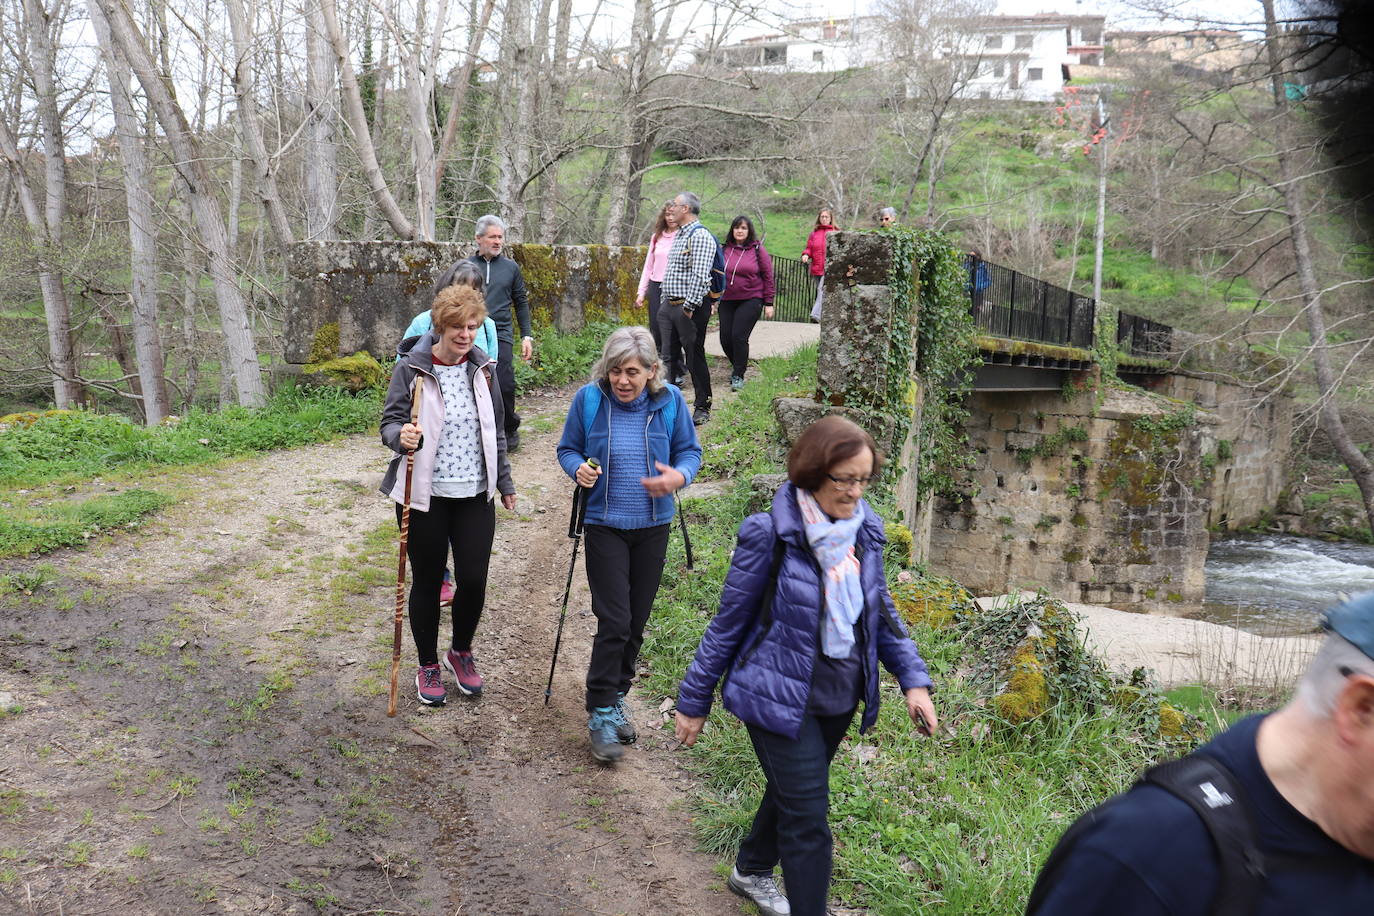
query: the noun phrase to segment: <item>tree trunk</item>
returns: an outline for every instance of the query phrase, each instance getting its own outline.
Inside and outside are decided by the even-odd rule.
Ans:
[[[255,81],[251,35],[245,15],[242,0],[223,0],[230,23],[235,58],[231,73],[236,99],[237,118],[242,136],[255,170],[259,197],[266,216],[276,238],[283,250],[295,240],[278,188],[272,162],[268,154],[258,122],[256,101],[254,97]]]
[[[337,237],[338,209],[338,175],[334,128],[338,112],[332,100],[335,96],[335,62],[326,37],[324,24],[317,2],[307,0],[306,27],[307,75],[305,105],[308,124],[305,135],[304,201],[306,236],[311,239],[332,239]]]
[[[464,112],[471,81],[471,74],[474,66],[495,5],[495,0],[485,0],[480,17],[474,20],[470,32],[467,51],[460,74],[454,86],[449,110],[446,118],[444,131],[437,154],[435,181],[436,189],[441,182],[461,118]]]
[[[653,0],[635,0],[628,64],[627,80],[621,133],[619,137],[611,178],[612,183],[604,242],[609,245],[621,245],[628,237],[630,227],[627,222],[628,200],[636,169],[634,162],[635,148],[643,142],[641,113],[648,57],[653,45]]]
[[[502,25],[501,68],[498,96],[504,103],[514,97],[514,104],[507,106],[503,133],[498,150],[499,183],[497,195],[506,208],[505,218],[508,228],[508,242],[523,239],[526,209],[522,188],[530,170],[528,134],[531,128],[533,101],[533,51],[528,13],[530,0],[508,0]]]
[[[346,120],[354,135],[354,140],[374,202],[397,236],[407,240],[416,238],[416,229],[400,209],[390,191],[377,158],[348,49],[338,22],[334,0],[320,0],[320,9],[327,36],[334,53],[342,89]],[[377,97],[380,101],[384,88],[379,84]]]
[[[409,122],[416,204],[416,238],[431,241],[435,238],[436,206],[436,181],[435,152],[431,123],[435,80],[434,71],[438,64],[439,41],[447,11],[447,0],[439,0],[432,42],[425,42],[428,29],[425,3],[416,3],[415,27],[409,43],[397,36],[398,47],[404,48],[402,59],[406,79],[405,92]]]
[[[55,83],[56,54],[51,39],[53,27],[48,13],[37,0],[23,0],[25,33],[30,49],[29,65],[43,145],[44,193],[41,205],[29,182],[14,137],[6,125],[0,123],[0,154],[7,160],[38,254],[40,288],[45,310],[55,405],[66,409],[84,401],[84,392],[78,380],[77,356],[72,336],[70,310],[60,258],[67,193],[65,145]]]
[[[559,0],[552,56],[547,72],[551,74],[548,83],[548,99],[547,110],[542,112],[539,120],[550,127],[555,143],[560,139],[559,133],[563,122],[568,83],[568,49],[570,40],[572,0]],[[547,244],[555,244],[560,236],[557,216],[560,190],[559,185],[560,164],[554,161],[546,170],[541,180],[541,190],[539,202],[539,240]]]
[[[172,93],[170,80],[165,81],[155,68],[144,39],[119,0],[92,0],[99,5],[109,25],[114,44],[120,49],[142,86],[161,123],[174,158],[174,169],[186,189],[201,241],[206,253],[219,312],[220,324],[239,403],[245,406],[259,406],[265,402],[265,391],[246,306],[231,264],[224,224],[198,138],[191,130],[183,112]]]
[[[129,68],[112,44],[107,24],[97,5],[90,4],[88,9],[105,62],[118,141],[121,153],[128,217],[131,258],[132,327],[143,416],[147,425],[158,425],[170,412],[159,324],[157,245],[157,227],[149,166],[133,103]]]
[[[1291,143],[1291,124],[1279,43],[1285,39],[1277,26],[1273,0],[1263,0],[1266,30],[1266,47],[1275,106],[1277,110],[1275,140],[1280,171],[1280,184],[1289,223],[1320,400],[1320,423],[1346,465],[1361,493],[1368,525],[1374,532],[1374,465],[1353,440],[1345,426],[1338,403],[1339,381],[1331,362],[1321,290],[1314,267],[1306,219],[1307,214],[1302,185],[1302,172]]]

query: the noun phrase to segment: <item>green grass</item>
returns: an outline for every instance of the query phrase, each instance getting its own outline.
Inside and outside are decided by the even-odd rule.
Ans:
[[[53,412],[14,422],[0,432],[0,487],[32,487],[44,483],[77,480],[121,470],[136,470],[155,466],[197,464],[231,456],[316,443],[375,427],[380,417],[382,392],[374,389],[355,396],[339,390],[285,386],[274,393],[266,406],[255,409],[235,407],[216,412],[195,410],[173,425],[148,428],[131,423],[118,416],[85,411]]]
[[[136,489],[112,495],[99,495],[77,500],[46,503],[27,508],[0,510],[0,557],[45,553],[59,548],[81,544],[100,533],[114,529],[134,527],[147,516],[171,502],[171,497],[155,491]]]
[[[550,325],[537,326],[535,334],[535,359],[527,364],[516,355],[514,365],[517,386],[521,389],[559,386],[574,381],[587,380],[594,362],[599,358],[607,337],[619,324],[610,321],[590,322],[575,334],[562,334]]]

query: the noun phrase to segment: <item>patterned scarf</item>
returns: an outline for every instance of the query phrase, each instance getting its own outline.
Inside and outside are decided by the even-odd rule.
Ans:
[[[860,574],[860,564],[853,550],[857,532],[865,517],[863,503],[856,504],[854,515],[847,519],[831,520],[808,491],[797,489],[797,500],[804,524],[807,539],[817,559],[823,574],[826,617],[822,633],[822,650],[829,658],[842,659],[849,657],[855,642],[853,628],[863,609],[864,603]]]

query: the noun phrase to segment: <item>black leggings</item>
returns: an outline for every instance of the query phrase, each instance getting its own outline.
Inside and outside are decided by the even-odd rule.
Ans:
[[[739,300],[722,300],[719,307],[719,337],[722,349],[732,366],[731,373],[733,378],[743,379],[749,358],[749,342],[750,336],[761,314],[764,305],[761,297]]]
[[[620,529],[602,525],[586,524],[584,534],[586,549],[586,573],[598,626],[594,639],[586,682],[588,711],[615,704],[618,694],[628,692],[636,671],[636,664],[645,629],[659,585],[665,559],[670,525],[661,525],[638,529]]]
[[[450,546],[454,555],[455,594],[452,606],[452,648],[457,651],[469,651],[484,606],[487,578],[495,527],[495,503],[481,494],[470,498],[431,497],[429,512],[411,509],[407,548],[413,578],[409,599],[410,623],[420,665],[432,665],[438,662],[437,643],[440,618],[439,595]],[[402,509],[398,503],[396,510],[399,525]]]

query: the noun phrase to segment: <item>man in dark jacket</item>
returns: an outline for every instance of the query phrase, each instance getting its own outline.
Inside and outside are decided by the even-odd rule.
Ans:
[[[1220,762],[1234,777],[1237,798],[1207,782],[1197,783],[1196,794],[1210,810],[1240,805],[1254,827],[1255,878],[1257,899],[1249,912],[1262,916],[1369,913],[1374,907],[1374,592],[1332,610],[1324,623],[1329,633],[1288,704],[1276,712],[1243,720],[1197,752]],[[1040,878],[1027,913],[1040,916],[1203,916],[1237,900],[1237,887],[1222,884],[1219,851],[1198,813],[1184,800],[1158,785],[1145,783],[1086,816],[1092,820]]]
[[[484,294],[489,316],[496,325],[498,343],[496,379],[505,405],[505,432],[508,452],[516,452],[519,447],[519,428],[521,419],[515,409],[516,386],[513,365],[514,339],[514,322],[518,321],[521,331],[520,350],[522,359],[528,363],[533,357],[532,326],[525,283],[519,265],[503,253],[506,225],[498,216],[488,214],[477,219],[475,235],[477,251],[469,260],[479,268],[484,280]],[[448,268],[435,284],[436,291],[452,283],[457,263]]]

